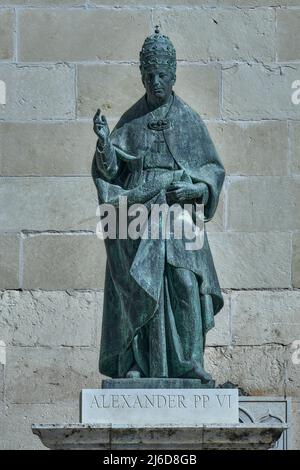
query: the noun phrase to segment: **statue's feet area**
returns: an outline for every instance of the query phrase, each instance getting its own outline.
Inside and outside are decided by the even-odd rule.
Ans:
[[[133,365],[127,373],[126,376],[126,378],[134,379],[138,379],[141,378],[141,371],[137,365]]]
[[[207,387],[205,388],[215,388],[215,382],[212,378],[212,377],[209,373],[205,371],[201,364],[195,362],[194,365],[193,369],[183,377],[181,378],[192,379],[196,379],[201,380],[201,383]],[[127,372],[126,377],[128,379],[139,379],[143,377],[142,371],[141,370],[138,366],[137,364],[133,364],[129,371]],[[163,378],[166,379],[166,377]]]
[[[193,369],[188,373],[184,375],[184,378],[197,379],[201,380],[201,383],[207,387],[208,388],[215,388],[215,382],[212,377],[209,373],[205,371],[201,364],[200,364],[195,361],[193,365],[194,365]]]
[[[205,371],[203,367],[201,365],[197,364],[195,364],[194,368],[195,378],[197,378],[201,379],[202,383],[206,383],[205,384],[211,381],[212,379],[211,375]]]

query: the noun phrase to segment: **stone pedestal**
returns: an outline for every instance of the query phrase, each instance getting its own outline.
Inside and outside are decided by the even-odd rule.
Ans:
[[[241,424],[220,426],[216,425],[181,426],[145,426],[141,427],[128,425],[108,425],[67,424],[63,425],[33,425],[32,429],[34,434],[38,435],[45,446],[51,449],[110,450],[210,450],[248,450],[253,449],[266,450],[271,448],[277,442],[287,425],[281,424],[267,425],[263,424]]]
[[[134,417],[130,409],[120,410],[120,414],[125,413],[128,421],[120,420],[118,413],[112,413],[109,423],[109,410],[103,410],[103,422],[94,423],[50,424],[33,424],[32,429],[33,433],[39,436],[44,445],[51,449],[146,450],[195,450],[252,449],[267,450],[273,448],[288,449],[290,413],[290,400],[278,397],[239,397],[238,406],[238,416],[233,415],[232,423],[200,423],[206,417],[196,409],[195,416],[188,422],[183,423],[179,420],[170,425],[160,417],[160,424],[146,422],[146,414],[140,409],[140,423],[138,412]],[[188,396],[195,394],[199,396],[210,395],[210,390],[193,387],[191,383],[185,389],[186,382],[178,381],[172,382],[173,388],[159,389],[159,385],[166,386],[165,382],[160,379],[151,382],[157,389],[149,387],[150,382],[146,384],[144,379],[140,384],[127,378],[113,381],[108,380],[103,382],[103,389],[96,391],[104,395],[111,389],[111,394],[125,393],[131,396],[135,394],[134,388],[137,396],[147,391],[143,387],[148,386],[148,393],[171,394],[175,396],[179,391],[176,387],[181,386],[181,394]],[[211,389],[212,393],[223,395],[231,390]],[[101,415],[101,407],[97,411],[98,415],[97,420]],[[221,421],[222,415],[216,414]],[[118,389],[121,385],[123,390]]]

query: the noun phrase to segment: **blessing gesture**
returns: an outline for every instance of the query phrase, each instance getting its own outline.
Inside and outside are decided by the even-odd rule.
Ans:
[[[101,145],[104,146],[107,142],[110,133],[107,121],[105,116],[101,115],[101,111],[102,110],[98,109],[93,119],[94,125],[94,131],[97,136],[99,140]]]

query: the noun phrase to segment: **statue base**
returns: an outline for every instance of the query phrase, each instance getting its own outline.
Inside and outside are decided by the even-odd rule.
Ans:
[[[204,385],[200,379],[169,378],[141,378],[135,379],[119,378],[117,379],[106,379],[102,380],[102,388],[105,389],[211,389],[215,387],[215,381],[211,381]]]
[[[100,424],[80,424],[48,425],[32,425],[33,434],[37,434],[45,446],[51,449],[64,450],[172,450],[264,450],[272,448],[286,428],[285,424],[241,424],[219,426],[215,425],[181,426],[176,425],[160,426],[143,426]]]
[[[225,450],[265,450],[272,449],[289,450],[290,444],[291,402],[289,398],[277,397],[255,397],[239,396],[239,422],[230,424],[196,423],[187,424],[145,423],[137,422],[133,424],[128,423],[129,419],[123,424],[116,422],[88,422],[57,424],[32,424],[32,430],[40,439],[45,446],[50,449],[99,450]],[[103,384],[102,389],[108,389],[117,390],[120,386],[124,389],[140,388],[139,392],[144,388],[160,388],[158,383],[162,379],[155,379],[156,383],[151,379],[141,379],[137,381],[130,379],[106,379]],[[187,379],[168,379],[164,379],[160,386],[167,389],[179,387],[183,389],[200,388],[197,380]],[[215,389],[210,391],[217,394],[219,389]],[[202,394],[210,394],[208,390]]]

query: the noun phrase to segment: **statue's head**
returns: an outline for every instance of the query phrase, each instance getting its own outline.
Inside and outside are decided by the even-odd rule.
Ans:
[[[153,101],[164,101],[169,97],[172,91],[172,88],[176,80],[176,50],[168,37],[159,33],[159,29],[157,25],[154,34],[146,38],[140,53],[140,69],[142,76],[142,80],[146,90],[147,96]]]

